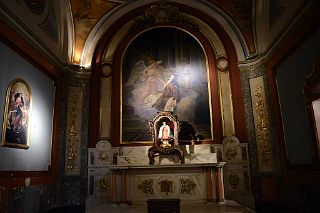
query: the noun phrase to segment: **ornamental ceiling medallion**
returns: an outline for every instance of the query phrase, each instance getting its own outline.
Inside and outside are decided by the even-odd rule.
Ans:
[[[133,20],[133,24],[128,31],[128,33],[134,32],[139,30],[143,28],[147,28],[151,27],[155,25],[161,25],[165,24],[186,27],[191,28],[198,31],[200,27],[184,13],[179,10],[179,8],[168,5],[166,1],[159,1],[158,3],[151,6],[146,9],[142,15],[137,17]]]

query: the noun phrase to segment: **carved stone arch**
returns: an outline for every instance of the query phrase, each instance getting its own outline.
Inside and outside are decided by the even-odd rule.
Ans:
[[[105,46],[108,44],[102,44],[103,37],[110,37],[118,32],[119,26],[123,29],[129,21],[140,15],[149,7],[153,5],[158,4],[159,0],[153,0],[147,5],[142,1],[133,1],[126,4],[121,7],[116,8],[111,12],[102,17],[90,33],[86,41],[81,58],[81,66],[90,67],[92,62],[94,63],[95,57],[98,54],[96,48],[101,45]],[[230,39],[232,44],[233,44],[239,61],[244,61],[249,55],[248,46],[240,30],[230,17],[214,5],[207,5],[195,0],[183,2],[175,0],[165,1],[170,5],[181,7],[185,13],[200,19],[204,23],[210,23],[211,26],[219,26],[218,32],[223,31],[225,35]]]

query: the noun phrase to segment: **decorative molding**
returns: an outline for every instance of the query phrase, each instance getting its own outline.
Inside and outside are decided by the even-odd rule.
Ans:
[[[185,179],[183,178],[181,179],[180,180],[181,187],[180,192],[182,194],[189,194],[196,188],[196,184],[188,178]]]
[[[83,91],[83,87],[76,87],[72,86],[69,88],[68,107],[67,127],[66,146],[65,171],[65,175],[68,176],[80,175],[80,161],[81,135],[82,113]]]
[[[199,31],[200,27],[190,18],[185,14],[179,10],[179,8],[171,6],[164,0],[160,0],[158,3],[151,6],[147,8],[141,16],[137,17],[133,20],[133,23],[128,31],[128,33],[138,31],[143,28],[148,28],[156,24],[167,24],[187,27]]]
[[[254,119],[256,134],[257,149],[258,155],[258,160],[259,170],[262,172],[273,172],[273,162],[272,147],[270,135],[270,130],[268,118],[269,117],[267,109],[265,93],[263,76],[258,76],[260,77],[254,78],[249,80],[250,84],[252,102]]]
[[[151,179],[145,179],[142,183],[138,185],[138,189],[146,194],[154,194],[153,187],[153,181],[155,180]]]
[[[101,177],[100,177],[98,182],[99,188],[99,192],[107,192],[110,188],[111,187],[110,182],[108,179],[108,176],[103,176]]]
[[[216,62],[217,68],[220,70],[218,71],[224,72],[228,72],[229,70],[228,71],[229,67],[229,61],[227,57],[223,55],[219,56],[216,58]]]
[[[166,193],[164,194],[169,195],[169,193],[173,192],[173,181],[167,179],[163,179],[165,180],[162,180],[159,182],[158,183],[160,186],[161,193]]]
[[[77,78],[89,78],[91,74],[91,69],[88,69],[84,67],[77,64],[65,64],[65,66],[63,68],[64,71],[69,74]]]
[[[224,153],[224,160],[228,162],[228,163],[235,162],[241,162],[242,158],[242,152],[239,139],[234,136],[228,136],[223,139]]]
[[[102,140],[97,143],[95,152],[94,157],[95,162],[93,162],[97,165],[105,165],[112,164],[113,160],[113,154],[111,148],[111,143],[107,140]]]

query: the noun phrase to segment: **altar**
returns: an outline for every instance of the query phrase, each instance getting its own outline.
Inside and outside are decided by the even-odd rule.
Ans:
[[[181,202],[198,203],[204,203],[211,202],[224,203],[223,176],[222,169],[225,163],[221,162],[219,163],[195,164],[188,164],[184,165],[178,164],[154,166],[155,165],[137,166],[110,166],[111,176],[111,203],[118,204],[123,204],[127,203],[134,204],[145,204],[150,199],[166,199],[179,198]]]
[[[110,142],[106,140],[99,141],[95,148],[89,148],[88,153],[88,193],[87,206],[92,206],[102,204],[146,204],[148,200],[178,200],[182,203],[193,203],[197,204],[214,203],[221,204],[225,203],[225,188],[229,197],[242,203],[252,203],[252,197],[250,191],[250,176],[248,160],[248,149],[247,144],[241,144],[235,136],[229,136],[224,138],[221,144],[199,143],[195,143],[193,138],[189,144],[183,144],[179,139],[180,123],[178,119],[169,112],[160,112],[149,124],[153,139],[152,145],[129,146],[122,146],[112,147]],[[223,182],[227,179],[226,183]]]
[[[187,145],[181,147],[184,151],[184,164],[179,163],[179,157],[172,155],[155,156],[155,161],[153,165],[149,165],[148,151],[152,146],[126,147],[112,147],[108,141],[100,141],[95,148],[90,148],[88,158],[88,187],[89,191],[88,201],[87,205],[108,204],[146,204],[148,199],[180,199],[181,203],[225,203],[223,176],[223,169],[226,162],[218,162],[217,155],[210,144],[195,145],[191,146]]]

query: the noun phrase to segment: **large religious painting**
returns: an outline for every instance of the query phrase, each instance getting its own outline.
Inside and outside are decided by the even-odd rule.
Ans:
[[[25,80],[17,78],[11,81],[8,87],[6,97],[5,107],[5,111],[3,123],[2,138],[2,146],[4,146],[27,149],[29,147],[28,138],[28,134],[31,106],[31,91],[29,86]]]
[[[123,57],[122,66],[122,74],[121,79],[122,83],[121,138],[121,143],[142,142],[152,141],[152,136],[148,127],[148,121],[152,120],[157,113],[163,111],[169,111],[178,116],[179,120],[189,122],[195,129],[197,134],[203,136],[204,139],[212,139],[210,100],[209,90],[207,62],[205,54],[203,50],[195,38],[183,31],[178,29],[166,27],[161,27],[146,31],[134,39],[129,45]]]

